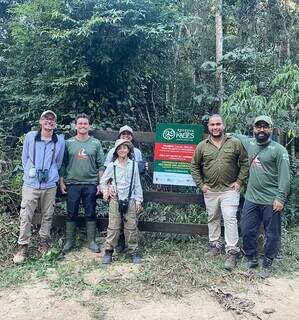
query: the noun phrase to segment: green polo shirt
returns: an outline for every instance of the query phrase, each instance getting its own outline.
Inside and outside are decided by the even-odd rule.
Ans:
[[[191,170],[192,178],[200,190],[204,184],[208,185],[211,189],[211,191],[225,191],[229,190],[232,183],[237,182],[242,186],[248,175],[248,162],[246,153],[242,145],[238,139],[231,137],[225,136],[222,144],[219,149],[213,142],[210,137],[200,142],[196,148],[191,163]]]
[[[248,153],[249,162],[251,162],[249,170],[249,178],[245,198],[254,203],[267,205],[271,205],[275,199],[283,203],[285,202],[286,198],[290,191],[290,177],[289,158],[287,150],[282,145],[272,140],[268,143],[263,145],[257,143],[256,139],[239,134],[234,134],[234,136],[240,140]]]

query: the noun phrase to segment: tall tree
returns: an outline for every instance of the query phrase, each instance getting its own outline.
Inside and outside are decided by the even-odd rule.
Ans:
[[[223,101],[224,90],[223,77],[223,68],[222,64],[223,52],[223,34],[222,17],[223,7],[222,0],[216,0],[216,12],[215,16],[216,34],[216,65],[217,63],[216,72],[216,82],[218,90],[219,106],[219,108],[221,108]]]

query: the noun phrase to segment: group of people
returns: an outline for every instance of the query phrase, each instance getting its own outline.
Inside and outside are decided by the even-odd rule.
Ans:
[[[102,192],[104,200],[109,201],[109,218],[103,263],[109,264],[120,239],[124,241],[119,244],[122,248],[127,247],[132,254],[132,263],[141,262],[138,246],[137,218],[140,211],[143,197],[138,164],[142,163],[142,153],[132,144],[133,134],[132,128],[126,125],[120,128],[118,138],[104,161],[104,154],[100,141],[89,135],[91,123],[88,115],[80,114],[75,119],[76,135],[66,141],[55,133],[57,117],[53,111],[47,110],[40,115],[40,130],[30,132],[26,135],[23,148],[22,163],[24,171],[20,217],[20,233],[18,241],[18,250],[14,258],[14,263],[22,263],[28,255],[28,246],[30,241],[32,220],[35,209],[40,206],[42,217],[39,233],[40,237],[39,252],[43,255],[49,248],[50,232],[55,203],[56,190],[59,183],[61,192],[67,196],[66,242],[62,251],[67,252],[76,246],[76,224],[81,200],[85,211],[88,246],[93,253],[100,251],[95,239],[96,233],[96,196]],[[289,160],[287,150],[272,139],[273,123],[269,116],[258,116],[254,122],[254,138],[236,134],[229,135],[225,133],[224,121],[220,115],[215,114],[209,117],[208,125],[209,137],[198,144],[191,162],[191,173],[196,185],[203,193],[208,216],[209,239],[210,247],[206,256],[213,257],[221,254],[221,216],[223,220],[226,257],[224,266],[228,271],[234,268],[242,250],[247,258],[248,268],[258,267],[257,238],[262,222],[264,227],[265,237],[264,255],[260,275],[263,279],[270,275],[272,263],[279,250],[281,233],[281,215],[290,187]],[[239,247],[239,239],[237,215],[240,197],[240,189],[247,181],[247,185],[241,220],[243,247]]]
[[[122,247],[127,247],[132,254],[132,263],[140,263],[140,257],[138,249],[137,224],[137,216],[141,209],[143,195],[140,180],[138,163],[143,161],[140,150],[132,145],[133,129],[127,125],[120,128],[118,138],[115,143],[115,147],[110,150],[105,161],[103,149],[99,140],[89,135],[91,125],[89,117],[85,114],[78,114],[75,120],[76,135],[65,141],[55,133],[57,118],[56,114],[50,110],[45,110],[40,117],[40,130],[27,133],[23,146],[22,163],[24,171],[23,180],[22,199],[20,215],[20,234],[18,240],[18,249],[13,259],[16,264],[23,262],[28,255],[28,250],[31,234],[32,219],[36,208],[40,205],[42,219],[39,233],[40,239],[38,250],[41,254],[45,254],[49,249],[50,241],[50,232],[55,205],[56,190],[59,184],[61,193],[67,196],[66,241],[62,251],[66,253],[76,246],[76,222],[82,201],[85,215],[88,247],[92,252],[99,252],[100,250],[96,242],[96,197],[102,192],[104,200],[109,201],[109,221],[103,263],[107,264],[111,263],[113,251],[117,246],[120,235],[124,235]]]
[[[192,176],[197,186],[203,193],[208,215],[208,224],[210,248],[206,256],[213,257],[219,255],[222,247],[221,240],[221,215],[223,218],[224,228],[225,250],[227,254],[224,265],[227,270],[232,270],[236,265],[240,253],[237,217],[241,188],[247,180],[245,199],[241,216],[241,231],[243,243],[242,251],[247,258],[248,268],[254,268],[258,266],[257,238],[262,222],[265,234],[264,253],[260,277],[267,278],[270,274],[273,261],[279,251],[281,240],[281,214],[288,194],[290,190],[290,173],[288,152],[283,146],[272,140],[273,122],[269,116],[258,116],[254,121],[253,138],[238,134],[228,135],[224,133],[225,126],[222,117],[217,114],[210,117],[208,123],[209,137],[198,144],[193,156],[191,164]]]

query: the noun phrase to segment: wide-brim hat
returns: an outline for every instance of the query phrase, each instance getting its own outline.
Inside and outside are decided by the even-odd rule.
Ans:
[[[132,143],[129,141],[125,139],[117,139],[115,143],[115,153],[116,151],[119,146],[125,144],[123,145],[127,145],[130,151],[133,151],[134,147]]]
[[[268,124],[268,125],[272,127],[273,126],[273,122],[271,118],[270,117],[265,115],[261,115],[261,116],[256,117],[254,121],[254,125],[255,125],[259,122],[264,122]]]

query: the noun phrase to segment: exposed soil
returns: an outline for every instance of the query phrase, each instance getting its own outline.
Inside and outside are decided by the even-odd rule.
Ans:
[[[154,301],[139,297],[132,296],[131,299],[127,298],[125,302],[111,304],[106,314],[106,320],[127,320],[131,319],[138,320],[181,320],[185,319],[216,320],[254,319],[271,320],[283,320],[281,319],[295,320],[299,319],[298,305],[299,297],[299,275],[291,279],[271,279],[250,289],[249,293],[245,294],[233,293],[233,295],[238,297],[242,300],[248,300],[255,304],[251,313],[246,312],[239,314],[231,310],[227,310],[221,305],[207,292],[203,291],[194,293],[179,300],[172,299],[164,297],[159,297]]]
[[[11,289],[0,291],[0,319],[11,320],[78,320],[172,320],[198,319],[203,320],[241,320],[245,319],[280,320],[284,319],[293,320],[299,320],[298,304],[299,300],[299,274],[294,275],[291,279],[271,278],[248,289],[247,293],[216,291],[201,291],[195,292],[181,299],[172,298],[161,295],[154,297],[147,295],[147,292],[134,293],[118,298],[107,296],[101,299],[101,304],[98,309],[90,304],[95,301],[92,292],[85,290],[78,301],[62,299],[50,289],[49,283],[55,274],[49,272],[48,279],[40,280],[17,289]],[[117,279],[127,274],[135,275],[139,268],[128,263],[123,263],[109,268],[105,271],[101,270],[95,270],[85,275],[86,283],[94,284],[104,280]],[[83,259],[99,260],[99,255],[83,254]],[[82,256],[82,252],[78,255],[72,255],[68,257],[68,261],[81,260]],[[234,303],[239,303],[241,309],[233,311]],[[223,295],[224,299],[216,299],[217,294]],[[247,310],[243,307],[247,304],[253,306]],[[226,295],[232,302],[226,303]],[[226,311],[225,306],[230,309]]]

